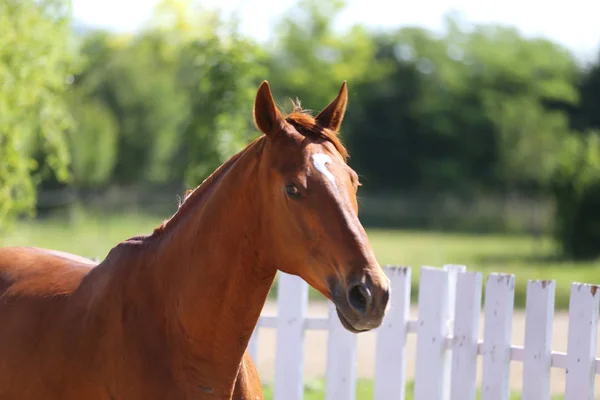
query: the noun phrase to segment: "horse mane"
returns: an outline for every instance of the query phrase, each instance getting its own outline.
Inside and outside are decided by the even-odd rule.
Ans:
[[[290,113],[285,116],[285,120],[290,124],[301,134],[309,138],[322,140],[331,142],[346,162],[349,156],[347,150],[338,137],[338,133],[320,125],[316,119],[311,115],[310,111],[302,108],[299,100],[297,98],[296,101],[292,101],[293,107]]]
[[[299,100],[292,101],[293,109],[284,117],[286,122],[293,126],[297,132],[314,140],[321,140],[331,142],[346,163],[348,156],[348,151],[342,143],[338,136],[338,133],[326,128],[319,124],[309,111],[302,108]],[[205,193],[212,184],[225,174],[242,155],[261,141],[265,139],[264,134],[254,140],[242,150],[231,157],[220,166],[202,182],[199,186],[194,189],[188,189],[185,193],[183,200],[179,203],[177,212],[169,219],[164,221],[160,226],[156,227],[151,235],[147,236],[134,236],[127,241],[142,241],[145,239],[156,236],[164,231],[168,223],[181,215]]]
[[[169,219],[165,221],[159,226],[154,229],[152,236],[154,236],[164,231],[168,222],[174,220],[179,215],[184,214],[187,209],[193,204],[195,204],[197,199],[201,198],[211,185],[221,177],[240,159],[242,155],[246,153],[264,138],[265,137],[260,137],[252,141],[252,142],[239,152],[235,154],[222,164],[199,185],[194,189],[188,189],[185,193],[184,199],[179,203],[177,212]]]

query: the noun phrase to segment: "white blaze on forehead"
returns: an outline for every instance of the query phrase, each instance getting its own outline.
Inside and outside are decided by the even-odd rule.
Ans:
[[[328,163],[332,164],[332,160],[329,155],[321,153],[317,153],[312,155],[313,164],[316,169],[325,176],[335,185],[335,178],[333,174],[329,171],[326,165]]]

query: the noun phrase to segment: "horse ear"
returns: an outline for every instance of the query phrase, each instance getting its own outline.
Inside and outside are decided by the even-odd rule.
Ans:
[[[315,119],[323,126],[335,132],[337,132],[341,126],[346,109],[348,97],[347,86],[346,81],[344,81],[336,98],[324,109],[319,113]]]
[[[267,81],[265,79],[261,84],[257,92],[254,107],[254,120],[257,128],[269,137],[273,137],[279,134],[285,125],[285,120],[276,106]]]

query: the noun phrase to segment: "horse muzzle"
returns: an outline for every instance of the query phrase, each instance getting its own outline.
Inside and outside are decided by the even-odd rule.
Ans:
[[[332,300],[335,305],[338,316],[343,326],[349,331],[356,333],[365,332],[376,328],[380,326],[389,307],[390,291],[389,280],[387,278],[378,284],[374,284],[372,280],[367,278],[351,280],[349,284],[343,285],[340,281],[335,282],[331,281],[330,286]]]

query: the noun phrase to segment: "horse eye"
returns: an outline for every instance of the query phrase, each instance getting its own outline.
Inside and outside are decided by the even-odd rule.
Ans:
[[[285,186],[286,194],[290,197],[295,199],[301,197],[301,196],[300,192],[296,186],[292,184],[289,184]]]

